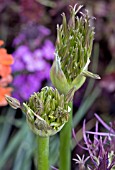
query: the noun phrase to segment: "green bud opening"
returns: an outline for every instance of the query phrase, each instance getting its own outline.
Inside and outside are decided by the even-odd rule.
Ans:
[[[50,76],[51,74],[51,80],[54,86],[62,93],[67,94],[69,90],[76,86],[76,90],[80,88],[83,84],[84,83],[86,78],[85,77],[87,76],[98,79],[101,78],[97,75],[94,75],[94,74],[87,71],[90,61],[89,59],[91,55],[94,36],[94,27],[92,27],[90,23],[92,18],[88,15],[88,10],[84,13],[80,12],[79,11],[82,7],[83,6],[79,6],[76,10],[76,4],[74,7],[70,6],[70,18],[68,22],[64,13],[62,14],[63,22],[62,20],[62,25],[57,25],[57,38],[55,54],[55,59],[51,69]],[[76,16],[78,12],[79,12],[80,16],[80,17]]]
[[[27,122],[34,133],[41,136],[45,137],[48,136],[53,135],[60,131],[66,122],[68,121],[69,117],[70,107],[69,109],[68,102],[72,99],[68,99],[68,97],[63,94],[58,94],[60,93],[56,90],[58,89],[54,89],[51,87],[47,87],[47,86],[43,88],[42,88],[41,92],[34,93],[29,99],[30,100],[26,103],[23,103],[23,109],[22,109],[26,114]],[[70,95],[73,95],[72,90]]]

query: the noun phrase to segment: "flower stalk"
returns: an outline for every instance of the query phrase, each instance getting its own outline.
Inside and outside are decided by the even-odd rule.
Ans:
[[[69,115],[69,120],[64,127],[60,132],[60,166],[59,170],[70,170],[71,168],[71,160],[70,162],[71,158],[71,138],[72,134],[71,130],[72,124],[72,107],[73,103],[71,102],[70,101],[69,105],[71,109],[70,116]]]
[[[37,161],[38,165],[37,166],[38,168],[36,169],[41,170],[49,170],[49,137],[45,137],[37,136],[37,147],[38,145],[37,152]]]

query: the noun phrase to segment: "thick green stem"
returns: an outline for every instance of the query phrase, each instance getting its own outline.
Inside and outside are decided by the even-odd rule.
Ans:
[[[38,157],[37,162],[38,166],[37,164],[38,168],[36,169],[41,170],[49,170],[49,137],[42,137],[38,136],[37,139],[37,146],[38,144],[37,153],[38,154],[37,157]]]
[[[65,125],[63,129],[61,130],[60,135],[60,165],[59,170],[70,170],[71,168],[71,144],[72,128],[72,102],[70,102],[69,105],[71,108],[71,110],[69,120]]]

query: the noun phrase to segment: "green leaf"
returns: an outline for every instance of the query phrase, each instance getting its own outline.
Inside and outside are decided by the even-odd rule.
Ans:
[[[12,126],[12,123],[10,122],[13,122],[16,111],[10,107],[9,108],[7,112],[7,114],[4,118],[4,122],[0,135],[0,152],[1,154],[7,142]],[[3,112],[4,114],[4,109]]]
[[[0,169],[3,169],[4,166],[9,157],[12,155],[19,146],[23,138],[25,138],[25,137],[27,133],[27,131],[28,129],[26,124],[24,124],[21,129],[17,132],[18,133],[14,135],[9,142],[7,146],[2,154],[1,156],[0,154]]]
[[[99,96],[101,93],[101,89],[98,87],[96,87],[90,95],[89,93],[89,95],[84,101],[81,105],[77,112],[76,113],[73,119],[73,127],[75,128],[81,120],[85,115],[95,101]]]
[[[14,162],[13,170],[29,170],[31,167],[31,163],[32,155],[34,154],[35,146],[36,146],[35,143],[35,139],[33,133],[29,131],[29,128],[27,134],[23,139],[18,149],[15,161]]]

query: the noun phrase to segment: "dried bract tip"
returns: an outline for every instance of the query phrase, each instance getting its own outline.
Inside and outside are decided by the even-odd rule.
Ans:
[[[20,102],[16,99],[7,95],[5,95],[5,98],[8,103],[12,108],[17,109],[17,108],[21,108]]]

